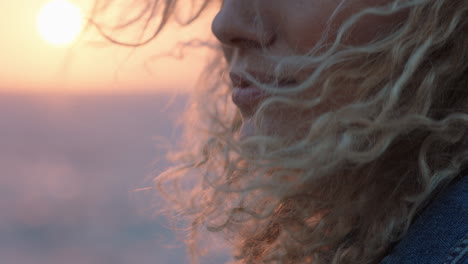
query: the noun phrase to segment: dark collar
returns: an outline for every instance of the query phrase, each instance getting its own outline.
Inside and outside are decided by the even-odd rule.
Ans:
[[[463,240],[467,238],[468,232],[468,170],[464,169],[457,178],[439,192],[424,210],[419,214],[417,218],[411,225],[406,235],[391,251],[382,261],[381,264],[411,264],[420,263],[433,264],[449,263],[448,260]]]

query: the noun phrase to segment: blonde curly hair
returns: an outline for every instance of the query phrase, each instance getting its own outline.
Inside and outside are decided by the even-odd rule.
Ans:
[[[320,42],[307,54],[278,58],[270,56],[278,61],[275,74],[284,69],[314,69],[307,79],[291,88],[262,84],[249,75],[249,80],[275,95],[263,101],[253,116],[257,134],[242,140],[238,135],[242,120],[240,113],[230,100],[232,86],[226,77],[230,67],[224,59],[221,44],[215,47],[182,119],[185,134],[177,147],[167,157],[177,164],[154,178],[157,186],[167,199],[170,210],[180,218],[187,219],[187,240],[194,264],[205,251],[202,243],[207,232],[223,234],[234,250],[235,263],[340,263],[378,263],[406,233],[410,225],[436,194],[458,177],[468,162],[468,2],[464,0],[396,0],[385,6],[368,8],[352,16],[339,28],[336,40],[322,53],[318,52]],[[367,14],[386,16],[405,10],[408,17],[393,29],[365,44],[352,46],[341,45],[342,37],[353,24]],[[274,109],[312,113],[298,133],[287,136],[268,132],[262,116]],[[164,25],[178,9],[178,0],[146,0],[139,18],[146,17],[146,22],[155,16],[154,7],[160,6],[163,14],[160,25]],[[337,90],[353,91],[352,100],[321,112],[314,111]],[[198,8],[185,24],[191,23],[212,6],[218,7],[219,1],[191,0]],[[320,91],[312,96],[306,90],[314,84]],[[115,43],[129,45],[146,44],[155,34],[150,39],[136,43],[123,43],[112,39]],[[231,54],[235,60],[236,53],[234,49]]]

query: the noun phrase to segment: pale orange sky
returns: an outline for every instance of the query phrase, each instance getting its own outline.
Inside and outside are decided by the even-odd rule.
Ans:
[[[126,60],[132,49],[109,44],[98,47],[89,44],[89,39],[105,41],[93,30],[84,33],[83,40],[68,46],[54,46],[42,40],[37,30],[36,21],[39,10],[48,0],[13,0],[11,1],[0,1],[0,8],[3,12],[0,17],[2,41],[0,45],[0,91],[13,92],[49,92],[53,91],[64,92],[139,92],[177,90],[186,91],[192,88],[201,70],[207,55],[206,49],[195,51],[188,50],[185,60],[180,61],[170,58],[161,58],[149,64],[154,75],[150,75],[145,69],[144,64],[153,54],[172,51],[178,41],[185,41],[195,37],[215,41],[210,30],[210,25],[214,12],[209,13],[201,20],[187,28],[181,29],[172,25],[164,30],[159,37],[150,44],[139,48]],[[81,5],[85,13],[92,0],[70,0]]]

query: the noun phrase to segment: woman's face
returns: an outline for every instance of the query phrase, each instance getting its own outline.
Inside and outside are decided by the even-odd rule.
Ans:
[[[343,22],[353,14],[367,7],[386,5],[394,0],[224,0],[221,8],[212,22],[212,31],[222,44],[226,59],[230,64],[234,62],[232,58],[233,50],[237,50],[237,58],[231,68],[233,72],[259,73],[265,75],[273,75],[274,65],[261,56],[263,52],[261,45],[271,53],[276,56],[298,55],[307,53],[319,40],[324,32],[329,18],[333,16],[330,31],[325,44],[331,44],[336,37],[335,32]],[[393,26],[401,20],[401,16],[394,15],[385,17],[372,15],[367,15],[351,28],[350,34],[344,36],[342,42],[346,44],[362,44],[371,40],[386,28]],[[299,120],[298,113],[283,113],[264,116],[272,130],[282,134],[295,133]],[[250,119],[253,112],[247,106],[238,104],[243,116],[244,122],[241,132],[242,137],[253,134],[253,125]],[[301,76],[286,76],[300,81]]]

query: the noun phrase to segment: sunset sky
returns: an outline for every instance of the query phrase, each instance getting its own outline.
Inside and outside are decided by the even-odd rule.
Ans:
[[[208,49],[186,50],[184,61],[168,57],[151,60],[154,56],[173,52],[178,55],[176,43],[197,38],[214,42],[210,27],[212,16],[208,15],[191,27],[180,29],[174,21],[151,44],[134,50],[109,43],[94,29],[84,32],[68,45],[60,44],[65,36],[55,34],[56,26],[70,25],[63,30],[67,34],[73,31],[73,23],[66,21],[74,15],[61,10],[57,16],[59,23],[55,22],[53,12],[40,15],[50,0],[0,0],[1,17],[0,70],[0,186],[0,264],[101,264],[156,263],[160,264],[189,263],[185,248],[168,227],[167,219],[154,215],[160,211],[154,204],[151,180],[170,165],[166,158],[167,151],[177,142],[181,132],[175,121],[180,115],[208,54]],[[85,16],[94,0],[70,0]],[[225,253],[204,263],[223,263],[228,257]],[[134,0],[115,0],[128,3]]]
[[[66,45],[53,45],[42,38],[38,30],[38,16],[41,8],[51,0],[16,0],[12,1],[0,1],[0,10],[4,11],[0,17],[2,42],[0,47],[0,92],[32,92],[36,93],[47,92],[94,92],[98,93],[163,91],[189,91],[200,72],[202,64],[207,55],[202,52],[188,52],[184,60],[180,61],[170,58],[160,58],[154,61],[148,61],[154,54],[171,52],[179,41],[187,41],[194,37],[213,40],[210,28],[212,16],[208,15],[194,25],[183,29],[176,26],[175,22],[165,29],[160,36],[149,45],[139,48],[132,53],[132,49],[114,45],[107,42],[93,29],[83,32],[73,43]],[[89,9],[93,0],[70,0],[80,8],[85,16],[89,13]],[[151,70],[151,74],[145,68],[145,61]]]

